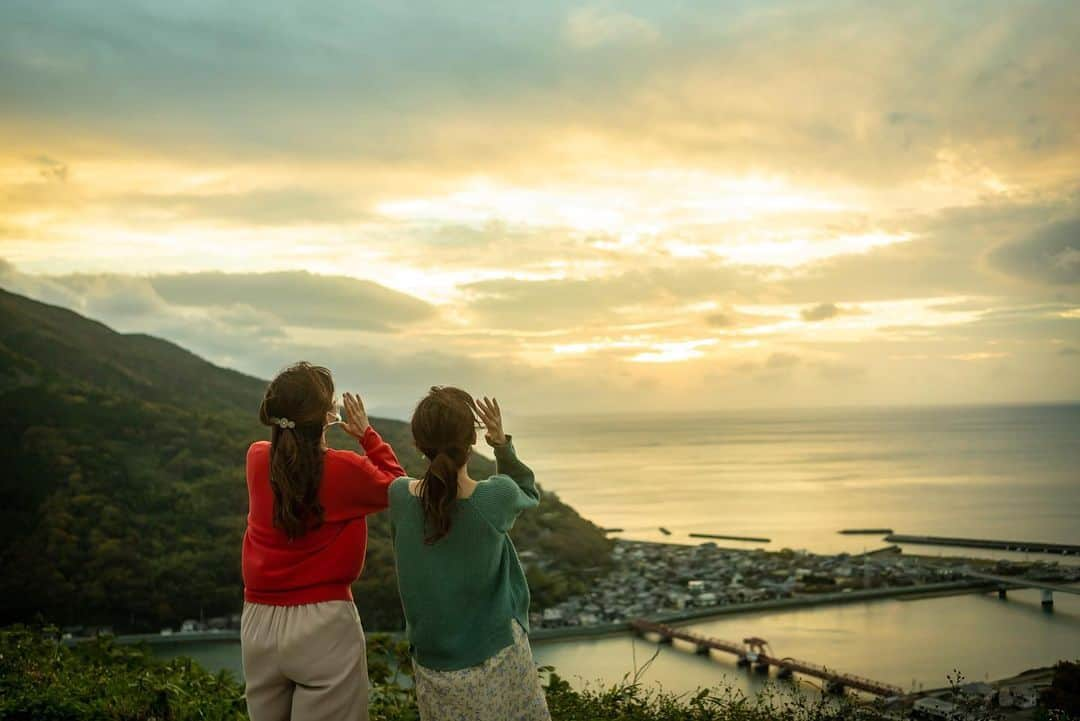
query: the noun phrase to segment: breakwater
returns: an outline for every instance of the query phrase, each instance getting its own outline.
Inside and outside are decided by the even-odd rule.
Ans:
[[[843,529],[837,532],[844,535],[885,535],[894,533],[892,528],[852,528],[850,529]]]
[[[771,543],[771,539],[762,537],[739,536],[731,535],[726,535],[703,533],[688,533],[689,537],[704,539],[709,539],[730,540],[748,542]]]
[[[898,534],[891,534],[885,537],[886,542],[985,549],[1066,555],[1080,555],[1080,545],[1045,542],[963,538]]]

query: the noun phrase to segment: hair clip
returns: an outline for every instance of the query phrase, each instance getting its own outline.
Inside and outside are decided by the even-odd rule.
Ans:
[[[275,423],[282,429],[291,429],[295,428],[295,422],[283,417],[275,419],[270,419]]]

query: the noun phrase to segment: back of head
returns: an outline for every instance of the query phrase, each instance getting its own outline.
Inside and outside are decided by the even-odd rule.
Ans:
[[[468,393],[455,387],[436,386],[418,403],[412,418],[411,427],[415,445],[431,461],[420,486],[420,497],[425,519],[426,543],[433,544],[449,532],[458,489],[458,472],[467,463],[472,446],[476,443],[474,400]]]
[[[270,464],[270,482],[274,496],[274,525],[292,539],[321,524],[325,513],[318,499],[323,467],[323,434],[327,420],[327,413],[333,408],[334,386],[329,369],[302,361],[286,368],[269,384],[260,407],[260,421],[272,428]]]

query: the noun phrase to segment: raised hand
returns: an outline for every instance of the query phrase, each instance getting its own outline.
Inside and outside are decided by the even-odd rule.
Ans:
[[[500,407],[497,400],[485,397],[476,400],[476,414],[486,429],[485,440],[492,446],[500,446],[505,444],[507,440],[503,427]]]
[[[362,401],[359,396],[347,392],[342,395],[345,412],[345,417],[342,422],[342,427],[345,432],[359,440],[370,426],[368,417]]]

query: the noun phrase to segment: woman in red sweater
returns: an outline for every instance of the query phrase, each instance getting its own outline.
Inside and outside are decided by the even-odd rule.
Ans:
[[[326,448],[325,430],[336,419],[333,381],[329,370],[302,362],[285,369],[269,384],[260,408],[260,420],[272,429],[271,440],[252,443],[247,454],[248,515],[242,557],[245,598],[241,627],[242,651],[248,709],[252,721],[321,721],[367,719],[368,683],[364,635],[350,588],[363,569],[367,538],[366,516],[387,508],[389,483],[405,474],[392,449],[371,427],[360,399],[346,392],[344,430],[359,440],[365,455]]]

